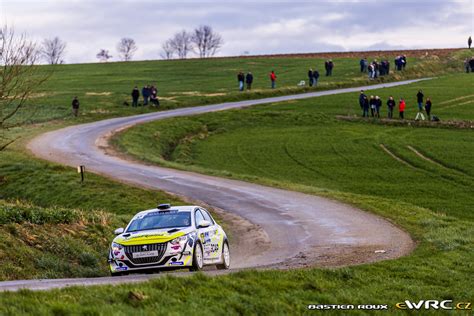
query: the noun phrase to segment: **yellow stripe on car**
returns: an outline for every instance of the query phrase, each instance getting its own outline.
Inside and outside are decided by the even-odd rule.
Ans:
[[[138,245],[156,243],[162,243],[170,241],[181,236],[186,235],[182,232],[172,234],[161,234],[139,235],[133,235],[129,237],[123,237],[121,236],[115,239],[114,242],[125,246]]]

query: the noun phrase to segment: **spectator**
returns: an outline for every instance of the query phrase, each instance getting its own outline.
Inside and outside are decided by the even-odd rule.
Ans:
[[[367,72],[367,67],[368,65],[367,58],[364,58],[360,60],[360,71],[363,72]]]
[[[364,93],[363,98],[363,103],[362,107],[363,111],[363,117],[368,117],[369,105],[369,101],[366,95]]]
[[[399,104],[399,117],[402,119],[404,119],[404,113],[406,106],[406,104],[403,98],[401,98]]]
[[[143,104],[144,106],[148,105],[148,101],[151,94],[151,93],[149,85],[147,85],[142,88]]]
[[[272,70],[270,74],[271,86],[272,89],[275,89],[276,85],[276,81],[277,77],[274,71]]]
[[[246,76],[246,80],[247,90],[251,90],[251,88],[253,81],[253,76],[251,72],[248,72]]]
[[[375,116],[376,106],[376,101],[374,96],[370,96],[369,104],[370,106],[371,113],[371,117],[374,117]]]
[[[395,100],[394,102],[393,96],[390,96],[387,102],[388,110],[388,118],[391,119],[393,118],[393,110],[395,106]]]
[[[407,62],[406,55],[402,55],[401,57],[402,65],[402,69],[405,70],[405,66],[406,68]]]
[[[474,55],[469,61],[470,68],[471,72],[474,72]]]
[[[135,86],[134,89],[133,89],[131,94],[132,98],[132,107],[137,107],[138,105],[138,101],[140,94],[137,86]]]
[[[365,101],[365,100],[367,97],[362,89],[360,92],[359,99],[359,104],[362,111]]]
[[[308,71],[308,82],[310,87],[312,87],[314,83],[313,74],[313,70],[310,68]]]
[[[316,87],[318,83],[318,78],[319,80],[320,75],[318,71],[318,70],[315,69],[313,72],[313,86],[315,86]]]
[[[372,64],[373,64],[373,78],[378,78],[379,76],[379,64],[376,59],[375,59]]]
[[[334,67],[334,64],[332,60],[330,60],[332,59],[328,60],[328,65],[327,76],[332,76],[332,71]]]
[[[326,60],[325,63],[326,76],[329,76],[329,60]]]
[[[368,76],[369,80],[372,80],[374,77],[374,65],[371,63],[368,67]]]
[[[432,105],[431,99],[428,97],[427,96],[425,107],[426,112],[428,120],[431,120],[431,114],[430,116]]]
[[[464,61],[464,65],[466,73],[469,73],[470,71],[469,58],[466,58]]]
[[[380,98],[378,97],[380,96],[376,96],[375,99],[375,109],[376,111],[375,116],[379,118],[380,118],[380,109],[382,105],[382,102]]]
[[[76,95],[73,99],[72,104],[72,112],[75,117],[77,117],[79,113],[79,108],[80,104],[77,96]]]
[[[423,105],[424,93],[423,95],[422,90],[419,90],[416,96],[417,98],[417,100],[419,112],[423,111]]]
[[[468,48],[470,49],[472,44],[472,40],[471,36],[469,36],[468,41]]]
[[[151,102],[153,106],[158,107],[160,105],[159,100],[157,94],[158,91],[157,90],[155,87],[152,87],[151,92],[152,92],[150,98],[150,102]]]
[[[241,71],[240,71],[237,76],[238,81],[239,85],[239,91],[243,91],[244,89],[244,85],[245,77],[243,72]]]

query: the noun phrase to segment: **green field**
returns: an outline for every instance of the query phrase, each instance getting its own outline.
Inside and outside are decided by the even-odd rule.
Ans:
[[[224,309],[229,314],[303,314],[310,303],[394,304],[400,301],[433,298],[472,301],[473,293],[469,276],[473,270],[472,185],[474,181],[472,131],[440,128],[392,127],[366,122],[348,122],[337,120],[336,115],[359,115],[356,93],[277,104],[269,104],[246,109],[157,122],[135,127],[113,141],[122,149],[141,159],[164,165],[277,186],[335,198],[386,217],[408,230],[420,245],[411,256],[391,261],[340,269],[309,269],[290,271],[248,271],[220,277],[208,277],[198,274],[190,278],[168,277],[143,284],[69,289],[41,292],[4,293],[0,295],[0,314],[91,314],[194,314],[220,314]],[[132,188],[88,173],[82,186],[74,169],[33,159],[23,148],[28,139],[42,132],[67,125],[109,117],[155,111],[147,108],[133,109],[122,105],[134,84],[157,83],[163,100],[163,109],[306,91],[295,86],[299,80],[304,80],[308,66],[322,64],[322,60],[282,58],[278,59],[229,59],[70,65],[58,66],[49,81],[16,119],[17,126],[8,131],[9,136],[22,138],[0,154],[0,235],[5,241],[0,250],[0,279],[106,275],[105,255],[112,231],[138,210],[152,207],[159,201],[184,202],[160,192]],[[433,113],[442,119],[473,120],[473,77],[465,74],[451,75],[415,85],[376,91],[385,100],[389,94],[408,99],[408,117],[415,117],[415,92],[421,87],[433,100]],[[386,79],[392,80],[451,73],[462,66],[459,62],[466,53],[461,52],[446,61],[410,59],[408,71]],[[368,80],[358,72],[358,59],[337,59],[334,75],[331,79],[322,78],[321,89],[364,84]],[[256,80],[254,93],[239,93],[236,88],[235,72],[253,70]],[[69,106],[72,95],[78,95],[83,105],[80,119],[71,118]],[[277,92],[269,90],[265,74],[273,67],[280,76]],[[406,164],[396,160],[381,148],[381,143]],[[411,146],[433,162],[423,159],[406,146]],[[342,71],[343,66],[351,67],[347,74]],[[157,130],[162,137],[155,138]]]

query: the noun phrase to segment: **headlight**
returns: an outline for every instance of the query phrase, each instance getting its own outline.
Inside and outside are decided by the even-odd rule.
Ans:
[[[112,250],[114,253],[119,252],[123,249],[123,246],[114,242],[112,244]]]
[[[181,243],[185,243],[187,240],[188,236],[187,235],[183,235],[185,236],[178,237],[170,241],[171,244],[174,245],[179,245]]]

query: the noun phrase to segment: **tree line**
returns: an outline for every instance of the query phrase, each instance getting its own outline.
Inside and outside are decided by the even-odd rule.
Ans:
[[[183,30],[174,34],[174,36],[165,41],[162,45],[160,55],[164,59],[171,59],[175,58],[184,59],[188,58],[192,53],[201,58],[205,58],[214,56],[222,46],[224,42],[221,35],[215,31],[211,26],[206,25],[202,25],[191,31]],[[50,39],[45,39],[42,43],[39,51],[44,61],[50,64],[60,64],[64,63],[64,56],[66,52],[66,43],[58,37]],[[119,59],[123,61],[131,61],[138,48],[134,38],[124,37],[118,43],[116,49]],[[113,58],[109,50],[101,48],[96,55],[97,59],[102,62],[106,62]]]

